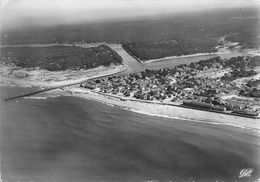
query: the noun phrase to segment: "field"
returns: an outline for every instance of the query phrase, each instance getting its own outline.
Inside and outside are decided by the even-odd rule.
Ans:
[[[105,45],[101,45],[101,46],[89,48],[74,47],[64,46],[40,47],[35,48],[31,47],[1,48],[1,56],[0,61],[7,63],[13,63],[17,66],[20,66],[24,68],[33,68],[37,67],[51,71],[56,71],[70,69],[87,69],[94,68],[100,66],[109,66],[112,64],[122,64],[122,58],[112,49]]]

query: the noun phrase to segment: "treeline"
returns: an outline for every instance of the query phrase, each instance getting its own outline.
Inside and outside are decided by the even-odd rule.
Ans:
[[[94,68],[100,66],[109,66],[112,64],[122,64],[122,58],[112,49],[105,45],[101,45],[97,47],[88,48],[76,47],[61,46],[43,47],[36,47],[38,48],[30,47],[8,48],[1,48],[1,61],[8,63],[13,63],[17,66],[20,66],[26,68],[33,68],[37,67],[51,71],[56,71],[70,69],[87,69]]]
[[[157,43],[159,42],[127,42],[123,44],[123,48],[127,51],[134,55],[141,60],[144,61],[151,59],[156,59],[171,56],[178,56],[191,54],[198,53],[203,53],[214,52],[216,51],[215,46],[219,45],[218,44],[216,40],[214,39],[204,37],[200,37],[200,39],[193,37],[194,39],[187,40],[183,41],[163,42]]]
[[[0,39],[2,44],[17,44],[40,43],[53,43],[57,42],[61,43],[86,42],[113,42],[122,43],[127,41],[140,42],[154,42],[180,40],[189,43],[191,42],[195,45],[205,43],[205,47],[209,45],[207,41],[211,42],[213,39],[217,39],[222,36],[228,35],[227,40],[240,42],[240,44],[246,46],[251,45],[257,48],[260,40],[259,33],[259,11],[257,7],[246,7],[242,8],[236,8],[213,11],[205,11],[193,13],[183,13],[181,16],[169,15],[147,18],[130,19],[123,21],[112,21],[89,24],[62,25],[49,27],[31,27],[9,31],[8,30],[4,30],[6,26],[2,26],[3,30]],[[203,39],[203,43],[199,41]]]
[[[232,81],[238,78],[247,77],[252,76],[257,74],[257,72],[253,69],[257,66],[260,66],[260,56],[250,57],[245,57],[239,56],[237,57],[233,57],[228,60],[224,62],[224,68],[226,68],[228,67],[232,69],[230,73],[229,74],[225,74],[221,79],[224,81]]]
[[[250,80],[245,86],[239,93],[239,95],[250,97],[255,97],[260,98],[260,91],[259,87],[260,83],[260,79],[256,79],[258,80]]]
[[[240,95],[250,97],[255,97],[260,98],[260,90],[256,89],[258,88],[254,88],[250,90],[241,90],[239,94]]]

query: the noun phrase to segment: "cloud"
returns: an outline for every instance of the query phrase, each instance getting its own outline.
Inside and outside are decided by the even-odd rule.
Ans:
[[[0,9],[3,9],[5,5],[9,2],[11,1],[9,0],[4,0],[0,1]]]

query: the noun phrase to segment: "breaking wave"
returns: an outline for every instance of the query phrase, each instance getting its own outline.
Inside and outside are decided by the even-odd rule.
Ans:
[[[24,97],[24,99],[35,99],[40,100],[47,99],[49,97],[37,96],[30,96],[28,97]]]

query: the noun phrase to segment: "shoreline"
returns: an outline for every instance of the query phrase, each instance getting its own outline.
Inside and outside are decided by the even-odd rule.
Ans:
[[[77,70],[76,76],[74,72],[74,71],[69,70],[60,72],[51,72],[44,70],[42,70],[36,71],[35,75],[29,73],[30,77],[25,79],[20,79],[13,77],[13,78],[9,76],[5,75],[7,73],[2,73],[1,76],[1,84],[24,86],[25,87],[37,87],[54,88],[63,87],[76,84],[87,81],[90,79],[96,79],[94,78],[104,77],[116,74],[120,74],[128,69],[126,65],[121,65],[117,66],[113,66],[101,68],[96,68],[88,70],[78,71]],[[50,81],[42,80],[37,80],[39,76],[38,74],[43,74],[40,76],[44,77],[42,76],[48,75],[48,79],[50,79],[50,77],[61,78],[61,80],[54,80]],[[19,69],[20,72],[23,69]],[[64,81],[64,78],[68,78],[66,79]]]
[[[177,56],[170,56],[162,58],[155,59],[151,59],[143,62],[145,63],[143,64],[149,64],[162,61],[173,59],[188,58],[190,58],[202,56],[222,56],[226,54],[238,53],[242,54],[242,52],[238,52],[226,51],[222,51],[224,52],[220,52],[204,53],[198,53],[185,55]]]
[[[161,58],[155,59],[151,59],[143,62],[148,64],[156,62],[161,61],[172,59],[179,58],[188,58],[200,56],[215,55],[217,56],[219,54],[218,52],[215,52],[211,53],[198,53],[185,55],[175,56],[169,56]],[[227,53],[229,53],[228,51]],[[223,54],[225,54],[224,52]]]
[[[62,93],[61,95],[76,97],[85,99],[92,100],[105,104],[115,106],[127,110],[138,113],[147,115],[152,116],[176,119],[187,120],[194,122],[198,122],[210,124],[224,125],[246,129],[251,131],[260,135],[260,121],[257,117],[257,119],[243,117],[221,113],[205,111],[203,110],[199,110],[192,108],[187,108],[173,105],[163,104],[159,102],[150,103],[134,99],[125,99],[121,97],[99,93],[93,92],[89,90],[81,89],[66,88],[67,93]],[[193,113],[189,114],[186,113]]]
[[[100,42],[94,43],[82,43],[84,44],[76,43],[77,44],[69,43],[61,43],[55,42],[53,43],[38,43],[22,44],[6,44],[0,45],[0,48],[7,48],[24,47],[35,47],[35,48],[39,47],[43,47],[60,46],[67,46],[74,47],[72,46],[83,47],[96,47],[102,44],[107,44],[105,43]]]

